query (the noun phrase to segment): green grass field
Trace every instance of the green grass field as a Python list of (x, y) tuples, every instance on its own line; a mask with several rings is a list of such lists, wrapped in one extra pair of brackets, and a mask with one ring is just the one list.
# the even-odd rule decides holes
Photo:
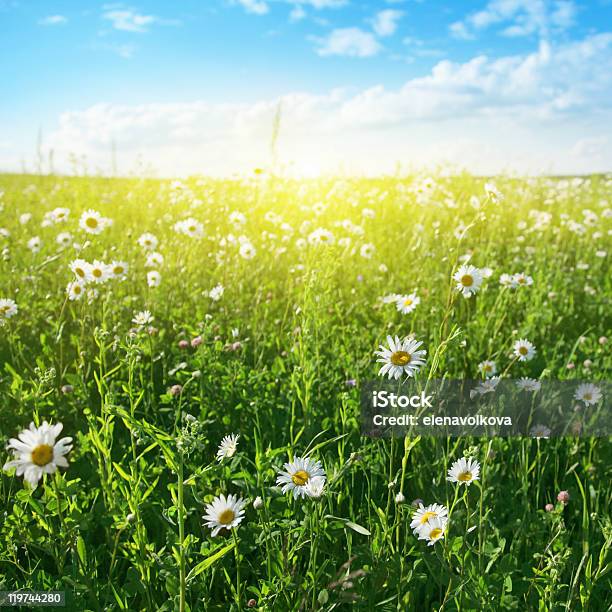
[[(31, 424), (63, 423), (61, 435), (73, 438), (67, 466), (41, 477), (34, 489), (9, 465), (0, 475), (0, 589), (65, 590), (70, 610), (574, 610), (610, 609), (611, 477), (610, 438), (436, 438), (374, 439), (359, 435), (360, 385), (378, 378), (377, 351), (388, 335), (414, 336), (427, 352), (419, 378), (483, 378), (478, 364), (492, 360), (501, 377), (601, 381), (610, 379), (612, 178), (603, 176), (575, 179), (495, 178), (495, 189), (472, 176), (290, 181), (259, 172), (247, 180), (192, 179), (181, 181), (0, 175), (0, 301), (0, 337), (0, 433), (3, 465), (15, 457), (6, 444)], [(320, 462), (326, 478), (323, 490), (295, 498), (275, 484), (284, 463), (305, 455)], [(450, 512), (443, 536), (434, 543), (418, 538), (410, 527), (416, 500), (446, 505)], [(203, 520), (207, 505), (219, 494), (239, 496), (246, 502), (238, 526), (215, 533)], [(452, 463), (465, 455), (480, 462), (480, 478), (466, 487), (446, 480)], [(452, 277), (468, 260), (483, 280), (475, 294), (464, 298)], [(218, 461), (216, 452), (224, 435), (239, 434), (236, 451)], [(415, 294), (417, 307), (404, 315), (389, 296)], [(536, 347), (532, 359), (519, 361), (512, 348), (522, 338)], [(36, 467), (53, 466), (45, 456), (53, 440), (27, 455)], [(85, 283), (70, 267), (79, 258), (85, 263)]]

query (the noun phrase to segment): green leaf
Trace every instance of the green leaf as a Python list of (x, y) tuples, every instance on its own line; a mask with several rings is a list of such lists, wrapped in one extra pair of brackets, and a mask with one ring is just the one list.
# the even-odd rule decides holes
[(212, 555), (211, 555), (195, 566), (189, 573), (187, 577), (188, 582), (211, 566), (217, 561), (224, 556), (235, 547), (235, 542), (233, 542), (228, 545), (222, 548)]
[(356, 532), (366, 536), (370, 536), (371, 532), (364, 527), (360, 525), (350, 521), (346, 521), (345, 526), (350, 528)]

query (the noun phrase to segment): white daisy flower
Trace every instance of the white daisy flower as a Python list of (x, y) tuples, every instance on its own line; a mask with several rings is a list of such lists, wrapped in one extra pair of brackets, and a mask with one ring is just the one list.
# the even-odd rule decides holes
[(500, 377), (492, 377), (487, 379), (482, 382), (474, 389), (470, 390), (470, 398), (473, 399), (479, 395), (485, 395), (489, 393), (495, 393), (496, 388), (500, 381)]
[(502, 287), (511, 288), (516, 288), (515, 277), (516, 276), (512, 275), (504, 273), (500, 275), (499, 282)]
[(471, 265), (462, 265), (453, 276), (453, 278), (457, 283), (456, 287), (457, 291), (461, 292), (464, 297), (468, 298), (479, 290), (483, 279), (482, 275), (479, 269)]
[(420, 540), (425, 540), (428, 542), (428, 546), (432, 546), (439, 540), (444, 538), (447, 525), (447, 521), (437, 517), (435, 517), (423, 524), (417, 532)]
[(529, 361), (534, 357), (536, 351), (535, 347), (532, 343), (525, 339), (519, 339), (514, 343), (513, 348), (514, 354), (520, 362)]
[(538, 424), (533, 426), (530, 430), (530, 436), (538, 438), (547, 438), (550, 436), (551, 432), (550, 428), (540, 424)]
[(533, 277), (529, 276), (524, 273), (518, 273), (513, 276), (513, 282), (514, 286), (518, 287), (523, 286), (531, 286), (533, 283)]
[(27, 241), (27, 247), (34, 253), (36, 253), (40, 251), (42, 243), (40, 237), (36, 236)]
[(247, 502), (235, 495), (229, 494), (226, 499), (225, 494), (214, 498), (212, 503), (206, 505), (205, 509), (206, 513), (203, 517), (207, 527), (212, 529), (211, 537), (215, 537), (223, 528), (229, 530), (238, 526), (244, 517), (244, 508)]
[(487, 196), (492, 202), (497, 203), (502, 200), (504, 196), (501, 193), (498, 189), (495, 184), (491, 183), (486, 183), (484, 187), (485, 192)]
[(158, 245), (158, 240), (156, 236), (151, 233), (147, 232), (141, 235), (138, 239), (137, 242), (143, 249), (148, 250), (154, 250)]
[(127, 277), (128, 266), (127, 262), (123, 261), (119, 261), (115, 260), (109, 266), (110, 273), (112, 277), (118, 279), (123, 280)]
[(284, 470), (279, 473), (276, 482), (277, 486), (282, 486), (282, 492), (285, 493), (292, 490), (294, 498), (303, 497), (309, 494), (306, 487), (311, 479), (318, 478), (325, 480), (325, 472), (320, 461), (315, 461), (307, 457), (295, 457), (293, 461), (284, 464)]
[(398, 336), (387, 336), (388, 348), (380, 344), (380, 350), (374, 353), (380, 357), (376, 361), (383, 364), (378, 373), (381, 376), (388, 375), (389, 380), (390, 378), (398, 379), (404, 374), (408, 377), (412, 377), (425, 363), (426, 350), (419, 348), (423, 343), (410, 337), (400, 340)]
[(104, 283), (110, 279), (112, 275), (109, 266), (105, 263), (98, 260), (94, 260), (90, 267), (90, 271), (91, 277), (94, 283), (100, 284)]
[(177, 222), (174, 226), (175, 232), (181, 233), (189, 237), (194, 238), (201, 238), (204, 234), (204, 227), (202, 223), (195, 219), (190, 217), (190, 218)]
[(61, 423), (50, 425), (45, 420), (40, 427), (36, 427), (32, 421), (28, 429), (24, 429), (17, 438), (10, 438), (7, 448), (13, 451), (14, 459), (7, 462), (3, 467), (5, 471), (16, 467), (16, 476), (22, 476), (34, 489), (44, 474), (53, 474), (60, 467), (69, 467), (65, 456), (72, 448), (72, 438), (65, 437), (55, 442), (63, 427)]
[(86, 283), (93, 280), (91, 269), (91, 264), (86, 261), (82, 259), (76, 259), (70, 263), (70, 270), (74, 273), (78, 280)]
[(593, 405), (598, 403), (602, 399), (603, 395), (599, 387), (591, 383), (582, 383), (576, 390), (574, 395), (574, 399), (581, 401), (586, 405)]
[(413, 294), (397, 296), (395, 301), (397, 310), (403, 314), (408, 314), (414, 311), (420, 302), (420, 298), (414, 293)]
[(383, 304), (398, 303), (396, 302), (404, 296), (401, 295), (396, 293), (392, 293), (381, 297), (380, 300)]
[(223, 295), (224, 291), (224, 289), (223, 285), (219, 284), (212, 289), (208, 292), (209, 297), (214, 301), (219, 301)]
[(539, 391), (541, 387), (541, 383), (534, 379), (526, 377), (522, 377), (515, 383), (520, 390), (530, 392), (535, 392)]
[(144, 326), (149, 324), (153, 322), (154, 318), (149, 310), (145, 310), (135, 314), (132, 320), (133, 323), (139, 326)]
[(223, 438), (220, 444), (216, 455), (219, 462), (225, 458), (229, 458), (233, 456), (237, 450), (238, 440), (240, 436), (239, 434), (231, 434)]
[(335, 240), (332, 232), (324, 228), (318, 228), (309, 234), (308, 238), (308, 242), (312, 245), (328, 245), (333, 244)]
[(363, 258), (370, 259), (371, 259), (374, 253), (375, 249), (374, 245), (370, 243), (369, 243), (362, 245), (360, 249), (360, 254)]
[(7, 298), (2, 298), (0, 301), (0, 321), (3, 321), (12, 317), (16, 315), (18, 311), (18, 307), (15, 301), (11, 299)]
[(237, 228), (237, 229), (246, 223), (246, 216), (242, 213), (238, 211), (233, 211), (229, 216), (229, 222)]
[(494, 376), (497, 372), (497, 367), (495, 362), (490, 360), (485, 360), (478, 365), (478, 369), (480, 373), (488, 377)]
[(66, 288), (66, 292), (70, 301), (76, 301), (80, 300), (85, 293), (85, 284), (81, 281), (72, 281), (68, 283)]
[(313, 477), (308, 481), (304, 487), (305, 492), (308, 497), (315, 499), (322, 497), (325, 489), (325, 484), (326, 480), (325, 477)]
[(87, 233), (95, 235), (100, 234), (111, 221), (103, 217), (99, 212), (92, 209), (88, 209), (82, 213), (79, 222), (79, 227)]
[(62, 232), (57, 235), (56, 239), (56, 243), (62, 247), (66, 247), (70, 245), (72, 241), (72, 236), (70, 232)]
[(443, 521), (446, 521), (448, 516), (448, 509), (443, 505), (436, 503), (426, 506), (419, 502), (419, 506), (412, 516), (412, 520), (409, 526), (412, 528), (415, 535), (427, 522), (435, 518), (439, 518)]
[(469, 486), (474, 481), (479, 479), (480, 465), (476, 459), (462, 457), (453, 463), (451, 467), (448, 471), (448, 481), (466, 485)]
[(147, 282), (148, 286), (154, 288), (154, 287), (158, 287), (161, 283), (161, 275), (158, 271), (154, 270), (153, 271), (149, 271), (147, 274)]
[(150, 252), (147, 256), (145, 263), (145, 267), (150, 267), (155, 268), (160, 266), (164, 263), (164, 258), (162, 254), (158, 252)]
[(58, 223), (63, 222), (67, 220), (70, 213), (70, 210), (67, 208), (59, 207), (54, 209), (54, 210), (50, 212), (50, 217), (54, 223)]
[(249, 260), (254, 258), (256, 253), (256, 249), (251, 243), (247, 241), (242, 243), (239, 249), (239, 255), (243, 258)]

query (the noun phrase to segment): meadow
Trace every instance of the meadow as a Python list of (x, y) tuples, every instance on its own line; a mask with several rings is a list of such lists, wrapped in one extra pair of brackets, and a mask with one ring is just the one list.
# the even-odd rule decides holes
[[(0, 175), (0, 441), (2, 449), (0, 484), (0, 589), (65, 590), (69, 610), (592, 610), (610, 610), (611, 451), (610, 438), (569, 437), (479, 438), (370, 438), (360, 434), (360, 387), (379, 378), (379, 368), (423, 378), (520, 379), (528, 386), (546, 380), (604, 381), (610, 378), (612, 177), (528, 178), (502, 176), (487, 180), (469, 175), (291, 180), (258, 170), (247, 178), (229, 180), (196, 177), (180, 181), (125, 178)], [(596, 397), (602, 410), (609, 410), (609, 399)]]

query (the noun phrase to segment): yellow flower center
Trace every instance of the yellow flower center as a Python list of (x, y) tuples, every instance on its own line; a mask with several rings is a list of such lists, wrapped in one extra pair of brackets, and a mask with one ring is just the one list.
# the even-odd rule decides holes
[(0, 314), (5, 315), (9, 310), (9, 306), (5, 305), (0, 307)]
[(519, 353), (522, 355), (526, 355), (528, 354), (528, 350), (527, 347), (523, 346), (522, 346), (520, 347), (519, 348)]
[(44, 466), (48, 464), (52, 461), (53, 457), (53, 448), (46, 444), (41, 444), (34, 448), (34, 449), (31, 453), (31, 459), (33, 463), (40, 467)]
[(81, 268), (75, 268), (74, 272), (75, 272), (76, 275), (82, 278), (84, 278), (86, 274), (85, 275), (85, 271)]
[(80, 285), (74, 285), (73, 290), (74, 293), (76, 294), (80, 294), (82, 289)]
[(292, 475), (292, 480), (295, 485), (300, 486), (304, 486), (309, 480), (309, 475), (305, 470), (299, 470)]
[(442, 529), (438, 528), (434, 528), (430, 533), (430, 539), (434, 540), (435, 539), (439, 538), (442, 534), (443, 533)]
[(98, 226), (98, 222), (96, 218), (90, 217), (85, 222), (88, 227), (94, 229)]
[(591, 393), (585, 393), (584, 395), (584, 399), (588, 401), (589, 401), (593, 398), (592, 397)]
[(233, 510), (229, 508), (225, 510), (219, 515), (218, 522), (224, 525), (230, 524), (234, 519), (235, 518), (235, 514)]
[(121, 266), (116, 266), (113, 271), (115, 275), (119, 275), (123, 273), (124, 272), (124, 268)]
[(463, 472), (458, 475), (457, 479), (462, 482), (467, 482), (472, 480), (472, 473), (468, 471), (464, 472)]
[(466, 274), (461, 277), (461, 284), (464, 286), (469, 287), (473, 285), (474, 280), (472, 276), (468, 274)]
[(413, 300), (409, 298), (403, 301), (405, 306), (410, 306), (413, 302)]
[(423, 515), (420, 520), (420, 523), (423, 524), (427, 523), (431, 518), (435, 518), (437, 515), (437, 513), (430, 511), (426, 511)]
[(102, 271), (99, 269), (93, 269), (92, 274), (94, 277), (99, 278), (102, 276)]
[(405, 351), (397, 351), (392, 354), (390, 359), (392, 364), (396, 366), (404, 366), (410, 363), (411, 359), (411, 355)]

